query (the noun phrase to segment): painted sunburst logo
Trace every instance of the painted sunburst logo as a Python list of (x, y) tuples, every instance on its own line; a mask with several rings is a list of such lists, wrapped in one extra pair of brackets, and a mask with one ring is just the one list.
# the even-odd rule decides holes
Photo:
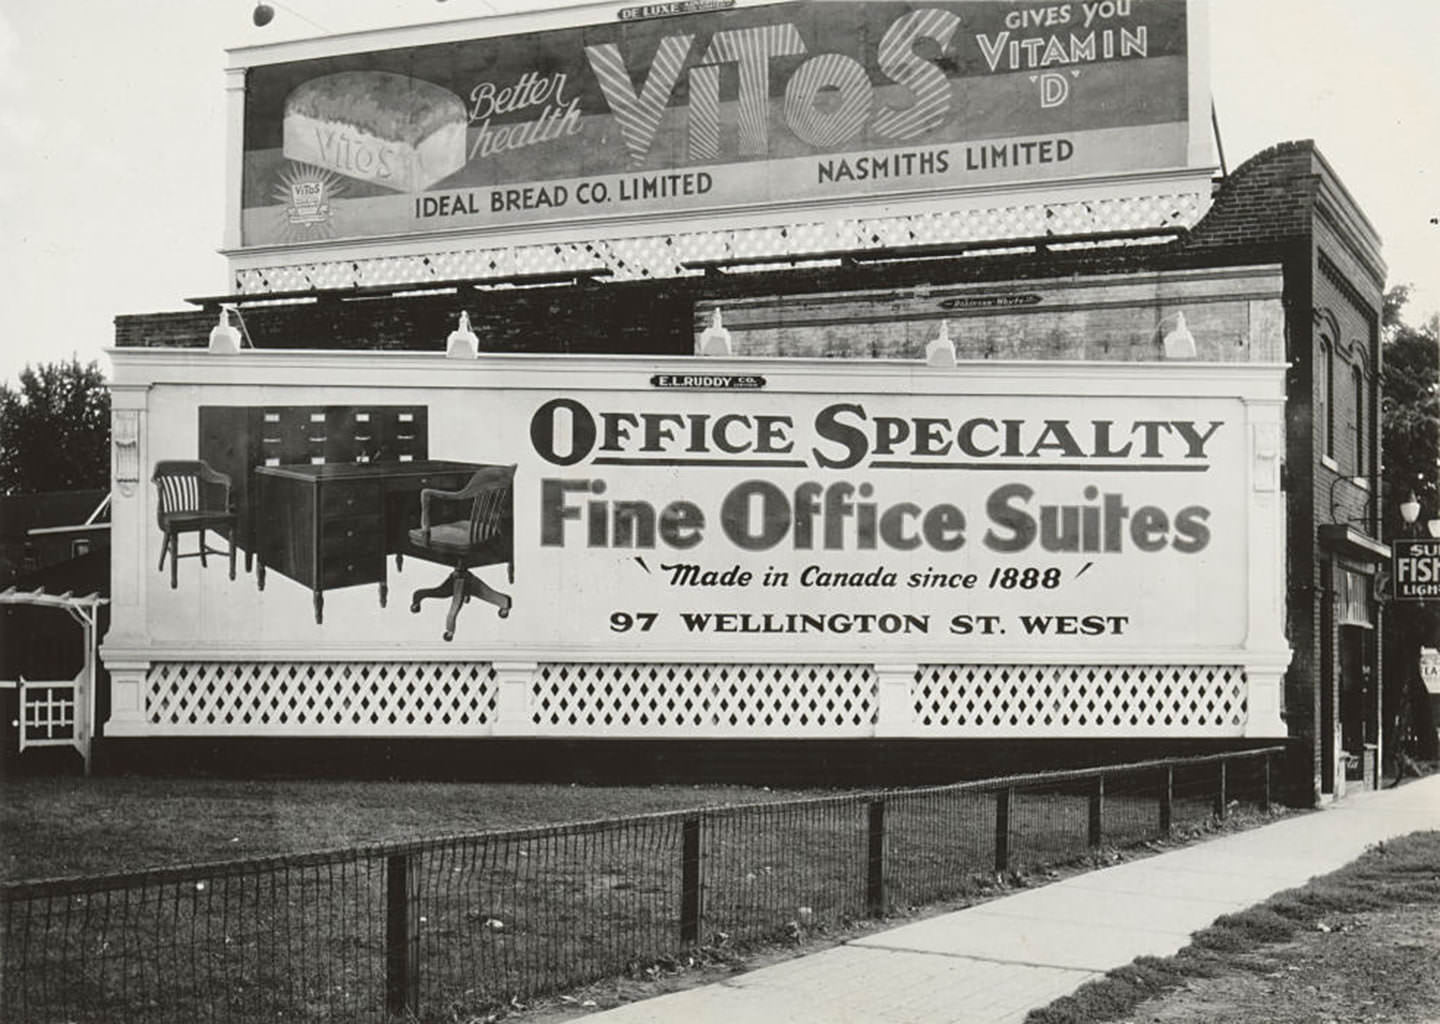
[(338, 175), (326, 169), (306, 164), (292, 164), (281, 174), (272, 196), (281, 207), (279, 214), (279, 235), (286, 241), (301, 241), (310, 239), (335, 237), (332, 201), (345, 192), (345, 183)]

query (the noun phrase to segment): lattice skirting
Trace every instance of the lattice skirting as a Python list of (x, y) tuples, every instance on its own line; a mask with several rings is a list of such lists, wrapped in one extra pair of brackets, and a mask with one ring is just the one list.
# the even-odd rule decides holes
[(168, 662), (152, 665), (147, 682), (146, 719), (156, 733), (219, 735), (431, 735), (438, 734), (485, 735), (494, 720), (496, 696), (493, 667), (487, 663), (433, 662)]
[(491, 664), (460, 662), (156, 662), (147, 674), (145, 730), (154, 735), (489, 736), (494, 734), (585, 737), (860, 738), (874, 736), (1021, 738), (1072, 737), (1237, 737), (1245, 732), (1248, 690), (1245, 668), (1232, 665), (921, 665), (909, 679), (886, 681), (908, 699), (883, 705), (902, 721), (881, 721), (880, 678), (873, 666), (861, 664), (736, 664), (544, 663), (507, 678), (503, 709), (501, 679)]
[(317, 288), (341, 288), (605, 268), (618, 280), (679, 276), (685, 262), (914, 245), (1193, 226), (1203, 211), (1206, 198), (1192, 191), (1172, 194), (1041, 203), (978, 209), (941, 209), (922, 214), (803, 223), (781, 226), (688, 232), (577, 242), (458, 249), (415, 255), (329, 260), (238, 269), (235, 290), (249, 294)]
[(532, 690), (531, 721), (537, 734), (650, 736), (705, 735), (734, 737), (791, 736), (863, 737), (873, 735), (878, 708), (876, 678), (870, 666), (838, 664), (702, 664), (698, 665), (584, 663), (540, 665)]
[(1236, 736), (1243, 735), (1247, 713), (1248, 682), (1243, 666), (1219, 665), (1048, 666), (1044, 665), (926, 665), (916, 672), (913, 689), (915, 725), (917, 734), (961, 736)]

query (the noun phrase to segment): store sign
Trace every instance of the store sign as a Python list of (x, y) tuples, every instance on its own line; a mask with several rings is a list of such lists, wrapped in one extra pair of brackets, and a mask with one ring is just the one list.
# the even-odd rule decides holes
[(241, 240), (247, 246), (654, 215), (688, 216), (731, 208), (869, 200), (1188, 166), (1188, 24), (1184, 0), (1085, 0), (1075, 3), (967, 2), (803, 2), (741, 7), (665, 3), (631, 10), (655, 14), (603, 24), (255, 66), (247, 70)]
[(1440, 540), (1399, 539), (1392, 541), (1392, 576), (1394, 583), (1394, 599), (1411, 601), (1440, 600)]
[(650, 376), (651, 387), (667, 389), (708, 389), (731, 390), (738, 389), (751, 390), (765, 387), (766, 379), (759, 374), (669, 373)]
[[(174, 589), (156, 574), (147, 596), (148, 633), (161, 647), (315, 651), (454, 649), (457, 657), (640, 657), (702, 660), (898, 656), (962, 660), (973, 655), (1094, 656), (1237, 649), (1248, 636), (1246, 410), (1241, 399), (968, 392), (896, 394), (867, 377), (835, 374), (828, 393), (792, 388), (657, 391), (643, 371), (626, 385), (570, 372), (564, 387), (178, 388), (156, 391), (150, 413), (154, 459), (201, 458), (245, 484), (239, 538), (257, 562), (249, 578), (183, 559)], [(428, 551), (420, 541), (422, 489), (458, 492), (473, 479), (510, 479), (513, 487), (470, 571), (507, 600), (462, 607), (450, 646), (440, 642), (451, 600), (414, 597), (445, 580), (467, 535), (471, 499), (427, 514), (446, 542)], [(145, 565), (157, 565), (164, 535), (153, 529)]]
[(1421, 678), (1428, 692), (1433, 695), (1440, 695), (1440, 650), (1422, 646), (1419, 659)]

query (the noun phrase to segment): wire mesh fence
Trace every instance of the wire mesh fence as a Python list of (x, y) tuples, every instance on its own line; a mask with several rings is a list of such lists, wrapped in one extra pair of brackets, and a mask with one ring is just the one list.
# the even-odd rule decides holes
[(1127, 846), (1163, 836), (1178, 826), (1224, 816), (1240, 805), (1269, 807), (1271, 774), (1283, 747), (1212, 756), (754, 805), (717, 808), (107, 876), (20, 883), (0, 887), (3, 932), (0, 1019), (31, 1022), (179, 1022), (456, 1020), (510, 1002), (653, 966), (701, 945), (735, 947), (815, 933), (975, 891), (1004, 873), (1032, 871), (1083, 859), (1099, 847)]

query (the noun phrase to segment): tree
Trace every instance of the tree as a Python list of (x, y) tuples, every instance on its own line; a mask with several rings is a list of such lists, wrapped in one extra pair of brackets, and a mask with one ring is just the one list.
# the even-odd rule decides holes
[[(1440, 483), (1437, 479), (1437, 461), (1440, 457), (1440, 315), (1417, 328), (1403, 322), (1402, 314), (1410, 289), (1399, 285), (1385, 294), (1382, 388), (1382, 448), (1384, 468), (1385, 536), (1391, 539), (1418, 536), (1416, 527), (1402, 522), (1399, 504), (1412, 496), (1421, 503), (1420, 521), (1440, 517)], [(1382, 699), (1391, 733), (1404, 725), (1394, 719), (1407, 705), (1414, 716), (1411, 724), (1419, 744), (1414, 753), (1429, 761), (1437, 756), (1436, 725), (1430, 712), (1428, 695), (1419, 676), (1419, 648), (1440, 644), (1440, 602), (1390, 601), (1385, 623), (1385, 676)]]
[(109, 393), (97, 360), (83, 366), (73, 355), (70, 361), (27, 366), (20, 374), (18, 389), (0, 381), (0, 494), (8, 495), (109, 487)]

